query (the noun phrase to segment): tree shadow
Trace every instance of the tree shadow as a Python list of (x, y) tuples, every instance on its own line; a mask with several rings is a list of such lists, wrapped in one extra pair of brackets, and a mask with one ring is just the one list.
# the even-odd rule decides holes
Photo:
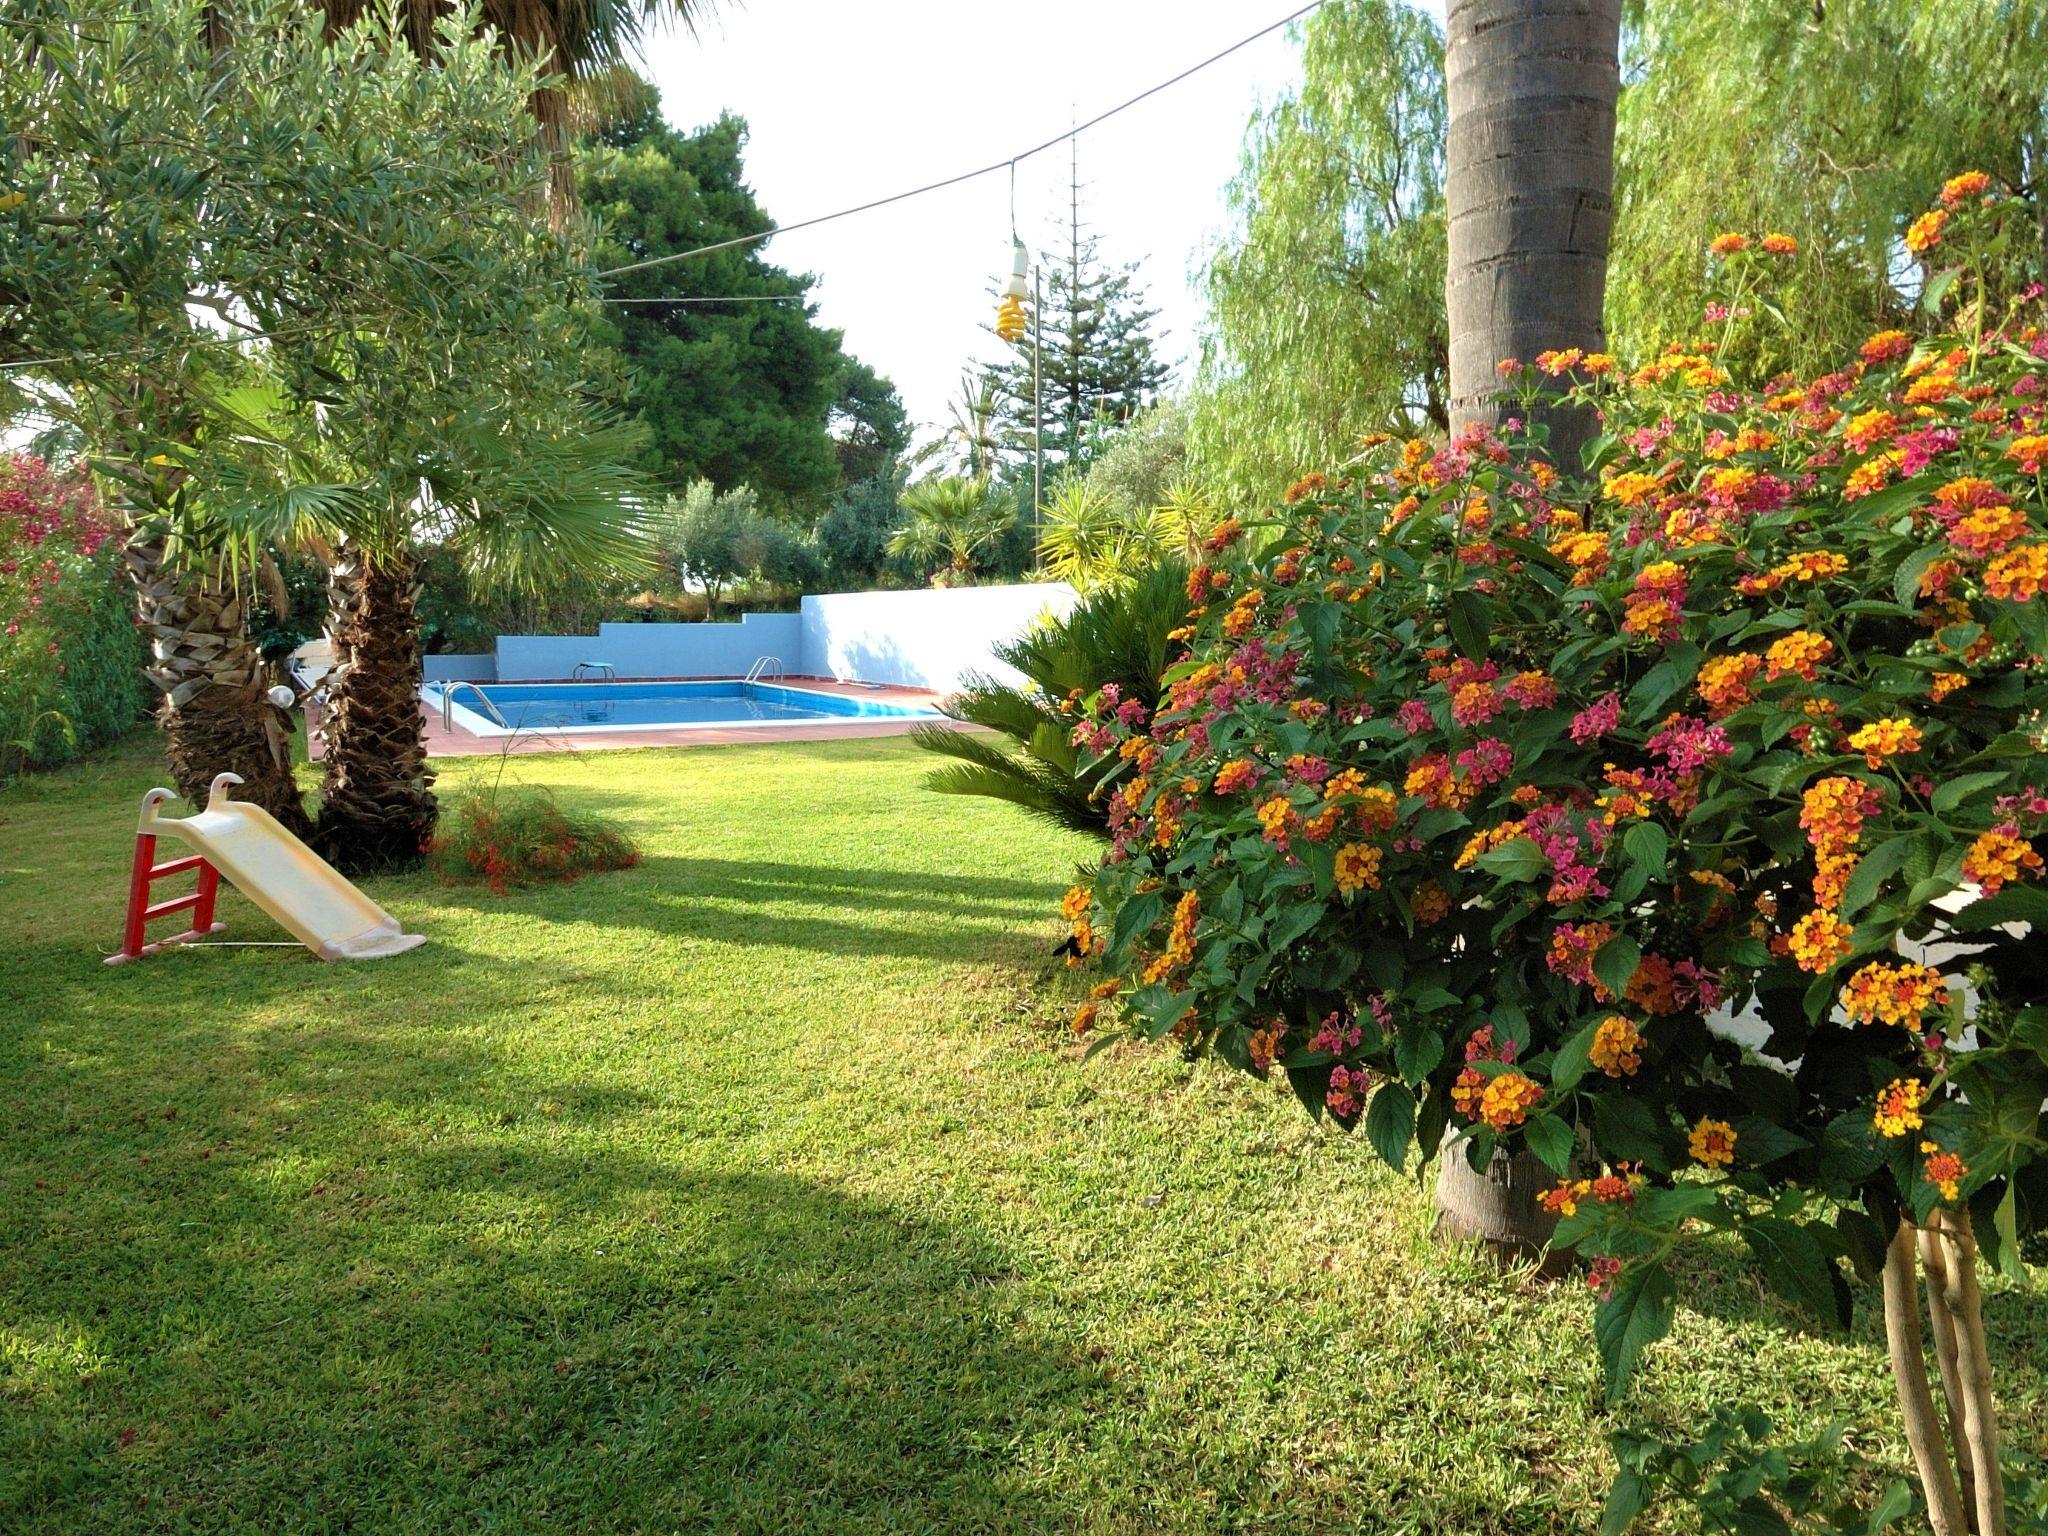
[[(624, 874), (515, 894), (526, 915), (556, 924), (635, 929), (667, 939), (690, 937), (845, 955), (910, 959), (1019, 958), (1045, 938), (1055, 919), (1062, 886), (1055, 880), (958, 875), (881, 867), (854, 868), (747, 860), (652, 855)], [(508, 900), (477, 888), (454, 887), (434, 891), (434, 900), (471, 910), (488, 910)]]
[(665, 1108), (603, 1082), (557, 1084), (550, 1104), (496, 1115), (511, 1092), (490, 1053), (449, 1038), (377, 1059), (388, 1040), (371, 1021), (255, 1044), (190, 1026), (78, 1073), (46, 1072), (0, 1221), (0, 1299), (29, 1364), (0, 1371), (11, 1399), (0, 1443), (0, 1527), (12, 1531), (251, 1530), (1031, 1530), (1086, 1523), (1023, 1463), (1020, 1446), (1080, 1442), (1113, 1395), (1097, 1368), (1016, 1324), (1014, 1255), (975, 1225), (921, 1217), (772, 1168), (737, 1169), (719, 1138), (671, 1135)]

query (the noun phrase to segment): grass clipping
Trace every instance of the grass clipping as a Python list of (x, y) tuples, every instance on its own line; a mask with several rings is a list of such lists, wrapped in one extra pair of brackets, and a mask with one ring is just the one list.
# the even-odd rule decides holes
[(534, 789), (505, 791), (495, 788), (466, 790), (444, 806), (440, 822), (427, 850), (428, 864), (448, 883), (483, 884), (500, 895), (515, 887), (568, 882), (589, 874), (632, 867), (641, 855), (629, 836), (614, 823), (591, 814), (566, 812), (547, 791)]

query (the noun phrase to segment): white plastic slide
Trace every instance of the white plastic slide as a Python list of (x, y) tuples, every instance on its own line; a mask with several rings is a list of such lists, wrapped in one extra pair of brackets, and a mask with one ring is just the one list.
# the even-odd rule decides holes
[(166, 835), (181, 839), (254, 903), (325, 960), (378, 958), (404, 952), (424, 943), (424, 935), (403, 933), (398, 920), (371, 900), (259, 806), (228, 800), (228, 788), (242, 782), (239, 776), (225, 772), (214, 779), (204, 811), (185, 819), (160, 819), (157, 807), (172, 797), (170, 790), (154, 789), (145, 798), (138, 830), (143, 837)]

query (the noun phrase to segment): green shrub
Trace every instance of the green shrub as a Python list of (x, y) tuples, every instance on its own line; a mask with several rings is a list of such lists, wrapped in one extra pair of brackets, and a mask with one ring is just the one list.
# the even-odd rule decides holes
[(121, 734), (141, 716), (145, 700), (141, 649), (128, 600), (115, 575), (115, 524), (82, 478), (57, 475), (40, 457), (0, 454), (0, 776), (66, 761)]
[(444, 805), (438, 828), (427, 849), (428, 863), (446, 882), (483, 883), (501, 895), (513, 886), (568, 882), (587, 874), (632, 867), (639, 859), (638, 850), (623, 830), (602, 818), (564, 811), (546, 791), (507, 793), (495, 787), (465, 791)]

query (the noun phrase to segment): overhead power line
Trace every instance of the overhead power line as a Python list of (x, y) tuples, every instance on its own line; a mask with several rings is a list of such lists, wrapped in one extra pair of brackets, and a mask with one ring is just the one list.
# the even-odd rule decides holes
[(911, 189), (823, 215), (698, 247), (615, 267), (598, 275), (611, 278), (769, 239), (775, 235), (811, 227), (934, 192), (1010, 168), (1020, 162), (1066, 142), (1113, 117), (1166, 90), (1271, 33), (1319, 9), (1325, 0), (1315, 0), (1142, 92), (1037, 145), (990, 164)]

